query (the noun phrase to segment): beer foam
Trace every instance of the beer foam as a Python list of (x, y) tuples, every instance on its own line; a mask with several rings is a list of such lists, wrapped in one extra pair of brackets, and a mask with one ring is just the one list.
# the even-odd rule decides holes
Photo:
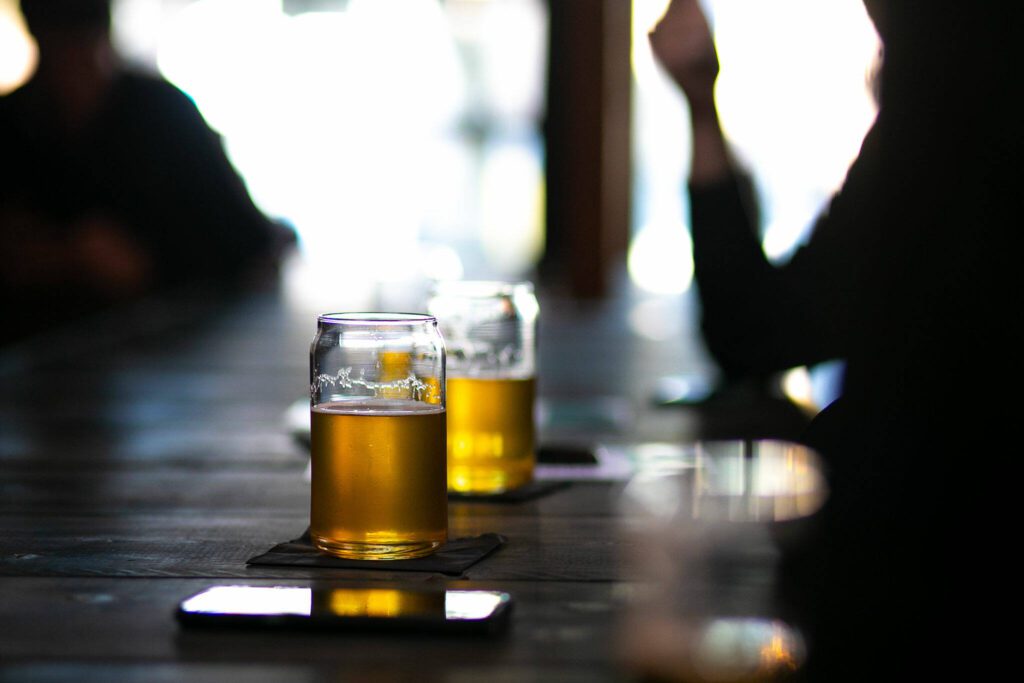
[(366, 379), (362, 368), (359, 377), (352, 377), (352, 367), (346, 367), (340, 369), (336, 375), (318, 375), (311, 387), (312, 395), (321, 395), (325, 390), (330, 391), (339, 389), (349, 391), (359, 388), (369, 390), (376, 398), (394, 398), (398, 397), (415, 402), (426, 400), (432, 390), (431, 386), (410, 372), (405, 378), (383, 382)]

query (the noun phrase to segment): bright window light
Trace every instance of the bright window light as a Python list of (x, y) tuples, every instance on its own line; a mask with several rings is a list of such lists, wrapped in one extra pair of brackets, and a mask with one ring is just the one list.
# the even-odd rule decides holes
[[(716, 41), (721, 67), (716, 94), (724, 131), (734, 152), (754, 176), (762, 204), (763, 245), (769, 259), (782, 260), (805, 238), (817, 214), (842, 182), (877, 111), (869, 83), (879, 50), (878, 37), (860, 0), (780, 0), (766, 4), (760, 0), (702, 0)], [(635, 165), (633, 245), (630, 250), (629, 275), (636, 285), (648, 291), (683, 291), (683, 276), (693, 266), (681, 267), (678, 260), (691, 258), (689, 253), (670, 256), (665, 250), (684, 246), (679, 239), (673, 247), (659, 227), (652, 239), (650, 226), (676, 222), (678, 231), (689, 232), (686, 182), (691, 148), (688, 107), (680, 92), (652, 57), (647, 36), (668, 5), (668, 0), (634, 0), (633, 66), (635, 79), (634, 139)]]

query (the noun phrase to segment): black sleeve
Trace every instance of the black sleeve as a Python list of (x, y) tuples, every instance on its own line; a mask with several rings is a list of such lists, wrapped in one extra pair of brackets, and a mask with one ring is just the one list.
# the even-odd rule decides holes
[(727, 376), (762, 375), (790, 368), (845, 357), (845, 341), (857, 323), (858, 310), (857, 283), (863, 280), (864, 255), (874, 253), (869, 243), (875, 238), (869, 233), (871, 202), (864, 198), (869, 195), (874, 161), (869, 138), (840, 191), (817, 219), (809, 240), (784, 264), (774, 265), (764, 255), (751, 210), (750, 195), (744, 176), (735, 176), (715, 185), (689, 188), (695, 274), (702, 310), (702, 331), (709, 350)]

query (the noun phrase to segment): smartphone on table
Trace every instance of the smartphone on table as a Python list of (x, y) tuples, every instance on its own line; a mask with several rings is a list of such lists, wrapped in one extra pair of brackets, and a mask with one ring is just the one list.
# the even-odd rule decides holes
[(511, 594), (489, 590), (433, 590), (399, 587), (344, 587), (245, 585), (212, 586), (181, 601), (176, 610), (176, 618), (184, 626), (214, 626), (322, 629), (366, 631), (397, 631), (492, 634), (500, 632), (507, 624), (512, 604)]

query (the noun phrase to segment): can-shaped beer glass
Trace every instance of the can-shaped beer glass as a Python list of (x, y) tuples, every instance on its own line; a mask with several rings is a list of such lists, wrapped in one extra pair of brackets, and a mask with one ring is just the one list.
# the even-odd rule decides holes
[(434, 317), (422, 314), (380, 313), (334, 313), (319, 315), (317, 332), (311, 346), (311, 495), (310, 536), (315, 548), (335, 556), (357, 559), (403, 559), (427, 555), (447, 541), (445, 346)]
[(481, 494), (496, 493), (517, 488), (532, 481), (535, 464), (536, 329), (539, 307), (530, 282), (473, 281), (463, 280), (436, 283), (428, 304), (428, 311), (437, 318), (447, 348), (447, 417), (448, 489), (455, 492)]

